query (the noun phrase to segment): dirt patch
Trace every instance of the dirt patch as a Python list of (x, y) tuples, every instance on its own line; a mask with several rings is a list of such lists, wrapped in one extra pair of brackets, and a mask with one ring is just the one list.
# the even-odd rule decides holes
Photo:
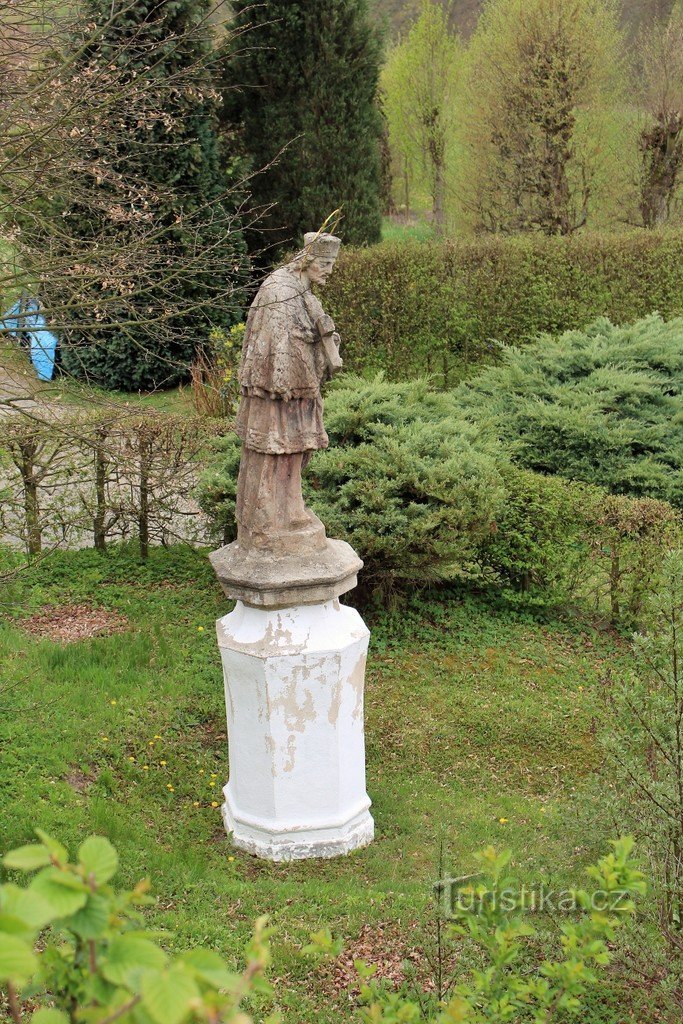
[(429, 991), (433, 989), (424, 953), (421, 947), (419, 929), (416, 922), (410, 922), (405, 928), (393, 923), (363, 926), (355, 939), (345, 940), (343, 954), (319, 967), (319, 977), (326, 992), (332, 996), (346, 995), (351, 999), (358, 993), (359, 979), (353, 962), (360, 960), (376, 968), (375, 980), (387, 982), (392, 987), (398, 987), (407, 980), (406, 966), (411, 963), (420, 990)]
[(96, 780), (95, 775), (86, 773), (78, 768), (72, 768), (63, 778), (77, 793), (86, 793)]
[(97, 608), (83, 604), (46, 608), (21, 623), (23, 629), (40, 639), (48, 639), (63, 643), (72, 643), (100, 636), (123, 632), (129, 624), (125, 616), (102, 608)]

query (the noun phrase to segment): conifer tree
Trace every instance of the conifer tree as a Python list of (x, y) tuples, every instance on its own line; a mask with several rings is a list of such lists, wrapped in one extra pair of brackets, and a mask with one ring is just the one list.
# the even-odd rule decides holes
[(377, 241), (380, 233), (379, 178), (381, 121), (376, 102), (381, 47), (379, 39), (369, 20), (366, 0), (269, 0), (255, 5), (251, 0), (236, 0), (234, 26), (240, 35), (240, 52), (230, 64), (226, 78), (226, 106), (242, 124), (244, 146), (255, 174), (250, 184), (254, 208), (261, 210), (255, 248), (266, 248), (269, 261), (280, 250), (297, 246), (304, 232), (318, 227), (333, 210), (342, 207), (343, 218), (339, 231), (346, 243), (359, 244)]
[(93, 112), (93, 123), (84, 127), (82, 172), (67, 197), (55, 196), (48, 220), (63, 244), (67, 260), (74, 249), (110, 247), (113, 263), (120, 251), (130, 263), (129, 286), (122, 288), (119, 274), (87, 282), (90, 293), (99, 297), (94, 309), (70, 308), (64, 324), (63, 364), (68, 372), (106, 386), (128, 390), (169, 386), (184, 378), (199, 346), (207, 342), (212, 328), (229, 326), (241, 318), (244, 248), (227, 161), (219, 135), (220, 96), (212, 84), (210, 67), (214, 52), (209, 21), (211, 0), (137, 0), (123, 4), (110, 0), (84, 0), (90, 38), (76, 64), (80, 73), (102, 76), (102, 91), (109, 89), (109, 104)]

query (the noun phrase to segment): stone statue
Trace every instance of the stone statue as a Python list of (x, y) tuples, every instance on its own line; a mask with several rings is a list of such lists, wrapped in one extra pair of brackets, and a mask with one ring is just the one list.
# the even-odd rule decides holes
[(236, 507), (238, 539), (210, 556), (226, 595), (259, 606), (285, 606), (289, 603), (313, 603), (337, 597), (354, 586), (361, 561), (346, 542), (327, 539), (322, 521), (303, 503), (301, 474), (315, 451), (329, 446), (323, 421), (322, 386), (342, 365), (335, 326), (312, 291), (311, 284), (324, 285), (333, 268), (342, 242), (331, 233), (307, 232), (304, 247), (291, 262), (270, 274), (261, 286), (248, 314), (239, 375), (241, 398), (235, 427), (242, 443)]
[(335, 326), (312, 291), (311, 284), (323, 285), (332, 271), (341, 243), (333, 234), (307, 233), (304, 248), (293, 261), (273, 272), (263, 283), (251, 307), (247, 321), (240, 371), (241, 398), (236, 427), (243, 444), (237, 491), (238, 542), (243, 549), (258, 548), (277, 553), (293, 553), (325, 546), (324, 524), (304, 505), (301, 490), (301, 474), (314, 451), (328, 447), (328, 438), (323, 425), (321, 387), (342, 365)]
[(235, 428), (243, 444), (237, 489), (238, 538), (209, 556), (225, 594), (237, 600), (234, 609), (216, 622), (224, 675), (230, 770), (221, 809), (226, 829), (236, 847), (274, 861), (337, 856), (366, 845), (373, 839), (374, 827), (365, 781), (363, 690), (369, 633), (358, 612), (337, 599), (355, 586), (362, 562), (347, 542), (326, 537), (324, 525), (303, 503), (301, 473), (314, 452), (329, 446), (322, 415), (321, 385), (341, 366), (336, 328), (310, 287), (324, 284), (334, 265), (341, 242), (331, 234), (309, 233), (297, 258), (265, 279), (248, 314), (240, 371), (241, 400)]

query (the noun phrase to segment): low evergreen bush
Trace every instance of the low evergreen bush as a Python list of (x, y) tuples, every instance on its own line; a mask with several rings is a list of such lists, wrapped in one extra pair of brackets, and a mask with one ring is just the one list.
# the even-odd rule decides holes
[(383, 369), (395, 380), (431, 373), (445, 387), (457, 383), (468, 364), (497, 351), (499, 345), (526, 344), (544, 332), (553, 333), (584, 328), (598, 317), (607, 315), (614, 324), (630, 323), (657, 310), (664, 318), (683, 314), (683, 232), (583, 233), (567, 238), (541, 236), (491, 237), (432, 243), (397, 241), (362, 249), (344, 249), (325, 290), (325, 301), (341, 333), (346, 367), (354, 372), (373, 373)]
[[(395, 385), (379, 377), (371, 382), (347, 376), (331, 388), (326, 403), (326, 423), (331, 448), (314, 456), (305, 478), (304, 493), (307, 502), (326, 525), (329, 536), (348, 540), (366, 562), (361, 581), (366, 590), (380, 591), (385, 599), (401, 588), (461, 577), (470, 571), (478, 542), (493, 529), (505, 494), (499, 467), (505, 459), (498, 444), (459, 415), (452, 395), (433, 391), (423, 379)], [(235, 434), (220, 439), (217, 466), (206, 473), (200, 489), (199, 501), (227, 542), (235, 536), (234, 513), (239, 447)]]
[(683, 506), (683, 317), (666, 323), (655, 314), (628, 327), (618, 328), (602, 318), (583, 331), (570, 331), (556, 338), (544, 337), (531, 347), (505, 351), (502, 366), (487, 368), (475, 379), (459, 387), (455, 399), (470, 420), (488, 432), (493, 429), (503, 444), (514, 452), (514, 461), (525, 468), (600, 485), (615, 494), (654, 498)]
[[(507, 448), (492, 440), (490, 429), (466, 421), (455, 392), (436, 392), (423, 380), (393, 384), (381, 376), (370, 382), (345, 375), (333, 386), (326, 402), (326, 420), (331, 448), (314, 456), (304, 480), (305, 499), (326, 525), (329, 536), (347, 540), (366, 562), (360, 577), (361, 597), (373, 593), (385, 602), (420, 585), (459, 580), (524, 606), (554, 606), (585, 599), (615, 622), (636, 623), (644, 596), (655, 586), (662, 550), (673, 545), (681, 532), (676, 509), (659, 500), (611, 496), (604, 488), (529, 471), (512, 464)], [(198, 500), (225, 543), (234, 539), (236, 482), (239, 463), (239, 441), (233, 433), (218, 440), (215, 463), (202, 478)]]

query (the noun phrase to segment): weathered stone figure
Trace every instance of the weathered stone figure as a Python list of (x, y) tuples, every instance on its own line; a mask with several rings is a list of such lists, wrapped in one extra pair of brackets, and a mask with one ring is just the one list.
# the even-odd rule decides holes
[(305, 246), (293, 261), (271, 273), (261, 286), (248, 314), (240, 370), (241, 400), (235, 428), (243, 443), (237, 489), (238, 539), (210, 556), (226, 595), (258, 606), (271, 607), (330, 600), (356, 586), (356, 575), (363, 563), (346, 542), (327, 539), (323, 523), (303, 504), (301, 474), (314, 452), (329, 445), (323, 422), (322, 386), (342, 365), (335, 326), (312, 291), (311, 284), (323, 285), (332, 271), (341, 243), (334, 235), (312, 231), (305, 236)]
[(331, 234), (308, 233), (305, 237), (305, 248), (293, 261), (271, 274), (262, 285), (248, 315), (240, 371), (241, 401), (237, 419), (237, 432), (243, 442), (237, 497), (238, 542), (243, 549), (258, 548), (282, 554), (325, 547), (325, 532), (322, 522), (304, 505), (301, 492), (301, 474), (313, 452), (329, 445), (323, 422), (321, 386), (342, 365), (335, 326), (310, 288), (312, 283), (323, 285), (333, 268), (341, 242)]
[(310, 232), (298, 257), (266, 278), (249, 312), (240, 371), (241, 401), (236, 424), (242, 447), (237, 493), (238, 539), (210, 555), (225, 595), (237, 599), (234, 610), (217, 621), (217, 635), (224, 671), (230, 768), (222, 809), (226, 829), (237, 847), (272, 860), (338, 856), (370, 843), (375, 831), (365, 784), (363, 688), (369, 633), (357, 611), (341, 604), (338, 598), (355, 586), (362, 563), (348, 543), (326, 537), (323, 524), (303, 503), (300, 474), (313, 453), (329, 445), (322, 418), (321, 386), (341, 365), (336, 328), (311, 290), (311, 284), (325, 284), (341, 245), (334, 235)]

